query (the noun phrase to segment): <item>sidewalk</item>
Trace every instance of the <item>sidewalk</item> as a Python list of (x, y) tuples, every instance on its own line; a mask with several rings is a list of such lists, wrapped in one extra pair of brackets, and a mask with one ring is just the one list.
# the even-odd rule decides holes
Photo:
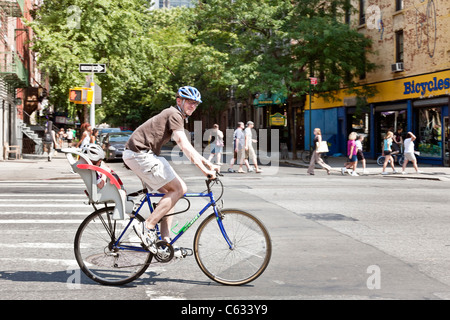
[[(48, 161), (46, 156), (38, 155), (24, 155), (24, 159), (20, 160), (8, 160), (0, 161), (0, 181), (11, 180), (44, 180), (67, 179), (80, 179), (79, 175), (72, 174), (70, 171), (70, 166), (64, 154), (59, 151), (53, 158), (51, 162)], [(400, 173), (394, 174), (389, 166), (386, 171), (390, 174), (382, 177), (397, 178), (422, 179), (429, 179), (446, 181), (450, 181), (450, 167), (435, 166), (424, 164), (419, 164), (419, 169), (425, 173), (420, 174), (416, 174), (411, 164), (407, 164), (406, 175), (401, 174), (401, 167), (396, 164), (396, 170)], [(292, 160), (292, 155), (290, 152), (289, 159), (279, 159), (279, 164), (283, 166), (291, 166), (299, 168), (306, 176), (306, 170), (309, 165), (300, 160)], [(332, 175), (341, 175), (341, 169), (346, 160), (346, 157), (328, 157), (328, 163), (333, 168)], [(376, 164), (376, 160), (370, 159), (366, 159), (366, 168), (369, 172), (366, 176), (381, 176), (382, 168)], [(270, 158), (265, 158), (261, 157), (262, 169), (264, 169), (264, 164), (270, 165)], [(362, 173), (362, 165), (358, 162), (357, 172)], [(224, 165), (221, 170), (225, 173), (229, 166)], [(323, 170), (320, 167), (316, 166), (317, 173)]]
[(79, 179), (80, 177), (78, 174), (76, 175), (70, 172), (70, 166), (64, 154), (62, 153), (57, 153), (53, 158), (51, 162), (47, 161), (47, 156), (35, 155), (23, 155), (23, 159), (19, 160), (8, 160), (0, 161), (0, 181), (11, 180), (15, 181), (20, 180), (42, 180), (65, 179)]
[[(407, 175), (401, 174), (402, 168), (395, 162), (395, 167), (398, 174), (392, 174), (392, 169), (389, 165), (385, 170), (389, 174), (384, 177), (406, 178), (425, 179), (450, 180), (450, 167), (436, 166), (425, 164), (418, 164), (419, 170), (424, 172), (421, 174), (417, 174), (409, 161), (406, 168)], [(337, 173), (341, 174), (341, 169), (346, 161), (347, 157), (333, 157), (329, 156), (327, 159), (328, 163), (333, 169), (332, 173)], [(374, 159), (366, 159), (366, 170), (368, 170), (368, 175), (376, 175), (381, 176), (382, 166), (379, 166)], [(305, 163), (300, 159), (294, 160), (292, 158), (292, 153), (289, 153), (289, 159), (280, 159), (280, 164), (295, 166), (301, 168), (308, 168), (309, 164)], [(357, 172), (359, 175), (363, 171), (361, 162), (358, 162)], [(316, 170), (321, 170), (320, 166), (316, 165)]]

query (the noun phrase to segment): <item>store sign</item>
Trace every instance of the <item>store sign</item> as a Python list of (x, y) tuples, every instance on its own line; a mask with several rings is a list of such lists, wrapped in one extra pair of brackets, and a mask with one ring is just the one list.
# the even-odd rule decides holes
[[(410, 99), (419, 99), (435, 97), (442, 95), (450, 95), (450, 70), (439, 72), (388, 81), (384, 81), (371, 85), (375, 87), (377, 92), (374, 96), (366, 98), (368, 103), (378, 103), (396, 101)], [(344, 89), (334, 93), (334, 99), (329, 99), (316, 95), (312, 101), (312, 109), (321, 109), (337, 107), (343, 107), (345, 101), (355, 97), (355, 96)], [(306, 97), (308, 102), (309, 96)]]
[(55, 123), (64, 124), (66, 124), (67, 120), (67, 118), (63, 116), (56, 116), (55, 119)]
[(418, 93), (422, 96), (424, 96), (428, 93), (432, 93), (435, 91), (439, 91), (444, 90), (450, 88), (450, 78), (442, 78), (438, 79), (437, 77), (433, 77), (433, 79), (429, 81), (417, 82), (413, 80), (404, 82), (404, 90), (403, 94), (406, 95)]
[(270, 116), (270, 125), (273, 126), (285, 126), (286, 121), (286, 117), (280, 113), (276, 113)]
[(258, 104), (263, 105), (269, 104), (273, 104), (273, 101), (271, 100), (258, 100)]

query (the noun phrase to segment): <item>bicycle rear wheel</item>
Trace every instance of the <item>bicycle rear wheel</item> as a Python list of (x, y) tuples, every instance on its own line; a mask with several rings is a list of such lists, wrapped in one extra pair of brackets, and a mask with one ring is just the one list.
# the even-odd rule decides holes
[[(99, 283), (107, 285), (122, 285), (130, 282), (136, 279), (145, 272), (151, 262), (153, 255), (148, 251), (142, 248), (141, 241), (134, 231), (131, 225), (124, 233), (125, 228), (129, 223), (131, 219), (119, 220), (113, 220), (112, 217), (114, 207), (107, 207), (98, 210), (89, 215), (81, 224), (76, 234), (74, 244), (75, 257), (82, 271), (90, 278)], [(143, 223), (144, 219), (140, 215), (136, 215), (136, 219)], [(120, 236), (120, 241), (116, 244)]]
[[(201, 270), (211, 279), (219, 283), (227, 285), (240, 285), (245, 284), (254, 280), (262, 274), (268, 265), (271, 257), (271, 240), (269, 234), (263, 224), (256, 218), (250, 214), (244, 211), (233, 209), (222, 210), (220, 220), (216, 218), (215, 214), (211, 214), (202, 222), (197, 231), (194, 240), (194, 250), (196, 260)], [(222, 223), (225, 231), (232, 244), (231, 250), (220, 229), (219, 223)]]

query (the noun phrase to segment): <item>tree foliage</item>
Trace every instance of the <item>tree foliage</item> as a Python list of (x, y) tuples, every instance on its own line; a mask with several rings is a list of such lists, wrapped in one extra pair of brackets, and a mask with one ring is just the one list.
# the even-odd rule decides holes
[(150, 74), (150, 69), (137, 61), (147, 61), (149, 54), (147, 50), (145, 32), (147, 25), (147, 2), (142, 0), (99, 0), (95, 1), (81, 0), (72, 1), (64, 0), (46, 0), (41, 7), (34, 12), (34, 20), (29, 23), (35, 33), (35, 37), (32, 49), (37, 52), (39, 68), (49, 75), (51, 84), (50, 101), (56, 106), (57, 110), (70, 110), (76, 107), (68, 103), (68, 89), (77, 86), (82, 86), (86, 83), (85, 74), (78, 72), (78, 63), (106, 63), (108, 73), (95, 75), (96, 81), (102, 88), (103, 98), (103, 108), (115, 107), (125, 89), (139, 83)]
[[(36, 35), (33, 48), (38, 54), (39, 67), (50, 75), (51, 85), (51, 102), (62, 109), (74, 108), (67, 101), (68, 88), (85, 83), (84, 74), (78, 73), (78, 63), (107, 63), (107, 73), (96, 76), (98, 84), (102, 87), (103, 103), (99, 110), (101, 115), (111, 123), (135, 125), (173, 103), (175, 92), (180, 85), (195, 85), (201, 90), (204, 102), (201, 106), (209, 110), (219, 110), (224, 109), (232, 89), (237, 99), (247, 99), (254, 93), (281, 93), (288, 97), (304, 95), (307, 91), (310, 75), (321, 78), (316, 90), (326, 95), (344, 86), (350, 89), (356, 88), (360, 76), (374, 67), (365, 57), (370, 48), (370, 41), (344, 23), (344, 15), (351, 7), (348, 0), (203, 0), (194, 8), (176, 8), (169, 10), (148, 10), (148, 0), (61, 0), (47, 0), (35, 14), (35, 20), (30, 23)], [(80, 9), (78, 25), (72, 22), (77, 13), (70, 10), (73, 6)], [(359, 95), (367, 94), (360, 90)]]

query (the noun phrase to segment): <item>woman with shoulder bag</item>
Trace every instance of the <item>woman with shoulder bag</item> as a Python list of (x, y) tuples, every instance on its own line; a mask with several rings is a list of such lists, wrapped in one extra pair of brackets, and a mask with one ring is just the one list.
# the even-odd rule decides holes
[(316, 162), (318, 164), (327, 171), (328, 175), (332, 174), (330, 172), (332, 168), (323, 161), (320, 154), (319, 149), (322, 143), (322, 139), (321, 132), (320, 128), (315, 128), (313, 132), (315, 136), (313, 141), (314, 143), (315, 148), (311, 155), (311, 158), (309, 167), (307, 171), (308, 175), (314, 175), (314, 170)]

